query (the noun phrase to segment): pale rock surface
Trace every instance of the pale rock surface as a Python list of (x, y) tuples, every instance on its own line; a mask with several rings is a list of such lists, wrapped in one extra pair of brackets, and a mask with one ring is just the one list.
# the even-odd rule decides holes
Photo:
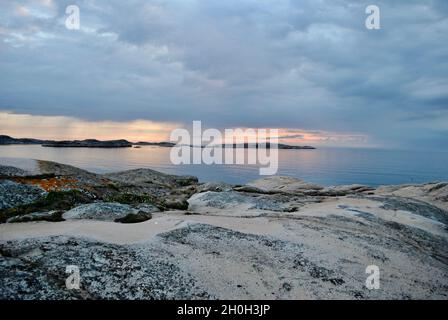
[(306, 182), (302, 180), (296, 178), (284, 176), (271, 176), (262, 178), (249, 183), (246, 185), (257, 188), (266, 192), (277, 192), (296, 193), (300, 193), (306, 190), (321, 190), (324, 188), (316, 184)]

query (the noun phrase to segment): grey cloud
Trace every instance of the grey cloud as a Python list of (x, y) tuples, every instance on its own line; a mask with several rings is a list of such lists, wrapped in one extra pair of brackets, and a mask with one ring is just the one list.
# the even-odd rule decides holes
[[(434, 145), (440, 145), (443, 130), (430, 130), (431, 123), (427, 115), (447, 108), (448, 92), (443, 90), (448, 82), (448, 33), (448, 6), (444, 0), (420, 1), (374, 1), (381, 8), (382, 30), (368, 31), (364, 28), (365, 8), (372, 1), (339, 0), (267, 1), (238, 0), (168, 1), (93, 1), (56, 1), (46, 17), (33, 16), (21, 17), (16, 14), (16, 5), (39, 8), (39, 1), (8, 2), (0, 16), (0, 108), (17, 112), (46, 115), (67, 115), (90, 119), (130, 120), (140, 118), (146, 119), (190, 122), (197, 119), (202, 120), (209, 126), (282, 127), (364, 133), (379, 143), (409, 146), (425, 135), (426, 144), (433, 137)], [(82, 31), (68, 31), (63, 26), (65, 7), (69, 4), (78, 4), (81, 10)], [(415, 121), (404, 121), (411, 116)]]

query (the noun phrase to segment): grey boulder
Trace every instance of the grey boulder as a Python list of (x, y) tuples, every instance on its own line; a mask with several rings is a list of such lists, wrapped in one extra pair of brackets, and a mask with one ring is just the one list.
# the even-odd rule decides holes
[(68, 211), (63, 214), (63, 218), (67, 220), (78, 219), (96, 220), (105, 221), (114, 221), (117, 219), (121, 219), (131, 214), (136, 214), (143, 213), (147, 214), (159, 211), (155, 206), (149, 205), (147, 204), (136, 207), (131, 206), (126, 204), (103, 202), (105, 203), (94, 203), (82, 205), (74, 208)]

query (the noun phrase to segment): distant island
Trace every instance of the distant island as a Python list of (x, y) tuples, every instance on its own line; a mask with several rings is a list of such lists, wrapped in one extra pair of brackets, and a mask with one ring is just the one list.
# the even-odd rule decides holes
[(142, 146), (151, 146), (168, 147), (173, 147), (177, 144), (170, 142), (138, 142), (133, 145)]
[[(40, 145), (44, 147), (54, 147), (75, 148), (79, 147), (90, 148), (128, 148), (134, 146), (150, 146), (169, 147), (173, 147), (177, 144), (170, 142), (146, 142), (142, 141), (134, 143), (128, 141), (124, 139), (102, 141), (94, 139), (76, 140), (67, 140), (61, 141), (36, 139), (30, 138), (15, 138), (5, 135), (0, 135), (0, 145), (14, 145), (18, 144), (33, 145)], [(246, 143), (242, 144), (222, 144), (221, 148), (271, 148), (271, 143), (261, 144), (251, 144)], [(283, 144), (276, 144), (278, 149), (315, 149), (315, 147), (309, 146), (298, 146)], [(195, 147), (197, 146), (190, 145), (190, 147)], [(200, 146), (203, 148), (206, 146)]]
[(100, 148), (113, 148), (132, 147), (133, 144), (126, 140), (117, 140), (101, 141), (94, 139), (64, 141), (44, 140), (28, 138), (15, 138), (5, 135), (0, 135), (0, 145), (13, 145), (17, 144), (36, 145), (41, 145), (44, 147), (77, 147)]
[(4, 145), (21, 144), (40, 144), (49, 143), (53, 141), (48, 140), (44, 140), (28, 138), (13, 138), (9, 136), (5, 135), (0, 135), (0, 145)]
[[(238, 144), (233, 143), (235, 144), (221, 144), (220, 146), (223, 148), (242, 148), (246, 149), (253, 148), (259, 149), (257, 148), (271, 148), (271, 144), (272, 143), (261, 144), (257, 143), (251, 144), (248, 143)], [(274, 146), (276, 145), (278, 149), (297, 149), (295, 150), (304, 149), (316, 149), (315, 147), (309, 146), (297, 146), (278, 143), (279, 144), (272, 144)], [(202, 147), (200, 148), (211, 147), (207, 145), (203, 146), (205, 145), (200, 146), (190, 145), (190, 147)]]
[(75, 147), (98, 148), (121, 148), (132, 147), (133, 144), (126, 140), (120, 139), (122, 140), (115, 140), (101, 141), (94, 139), (87, 139), (85, 140), (63, 141), (55, 141), (47, 143), (42, 144), (43, 147)]

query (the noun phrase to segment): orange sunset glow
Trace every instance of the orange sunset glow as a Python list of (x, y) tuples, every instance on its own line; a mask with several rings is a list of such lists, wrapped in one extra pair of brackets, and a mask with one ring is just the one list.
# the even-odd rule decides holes
[[(125, 139), (132, 142), (145, 141), (158, 142), (169, 141), (171, 131), (177, 128), (181, 128), (188, 127), (188, 124), (169, 122), (161, 122), (146, 120), (137, 120), (124, 122), (112, 121), (88, 121), (72, 117), (60, 116), (41, 116), (4, 112), (0, 112), (0, 120), (2, 123), (2, 133), (18, 138), (24, 137), (28, 138), (47, 139), (51, 140), (55, 139), (59, 140), (86, 139), (94, 138), (100, 140), (104, 140)], [(366, 147), (368, 137), (360, 134), (327, 132), (319, 130), (306, 130), (286, 128), (278, 128), (279, 142), (290, 144), (308, 144), (324, 146), (329, 145), (352, 146), (362, 145)], [(269, 128), (263, 128), (268, 130), (267, 133), (269, 136)], [(248, 128), (242, 128), (243, 131)]]

